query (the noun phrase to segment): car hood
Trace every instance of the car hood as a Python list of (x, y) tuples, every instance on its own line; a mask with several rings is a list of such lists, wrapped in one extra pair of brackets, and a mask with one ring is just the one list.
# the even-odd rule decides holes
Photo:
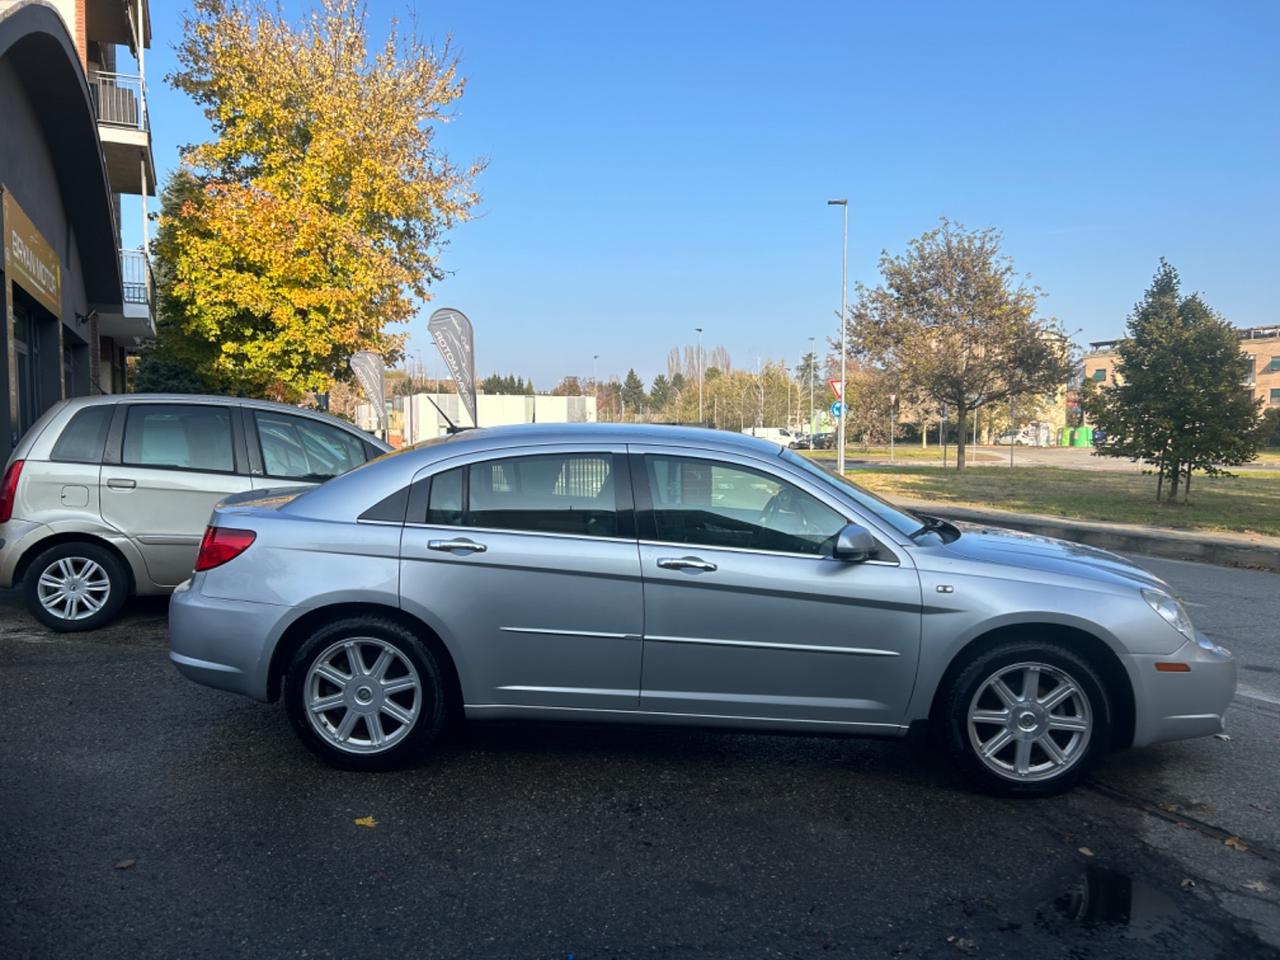
[(1139, 587), (1152, 587), (1171, 593), (1169, 586), (1161, 579), (1121, 556), (1106, 550), (1068, 541), (1007, 529), (967, 523), (955, 523), (963, 535), (944, 547), (947, 553), (976, 561), (1047, 572)]

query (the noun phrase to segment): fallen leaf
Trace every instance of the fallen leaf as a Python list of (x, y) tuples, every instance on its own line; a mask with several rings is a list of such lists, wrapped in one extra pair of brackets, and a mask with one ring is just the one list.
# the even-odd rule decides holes
[(1078, 852), (1085, 856), (1089, 857), (1093, 857), (1094, 855), (1093, 851), (1087, 847), (1079, 847)]
[(959, 950), (966, 953), (972, 953), (976, 951), (977, 947), (976, 943), (973, 939), (964, 937), (957, 937), (953, 935), (947, 937), (947, 942)]
[(1191, 878), (1185, 878), (1180, 882), (1180, 886), (1184, 889), (1190, 889), (1196, 886), (1195, 881)]
[(1231, 736), (1224, 733), (1219, 733), (1213, 735), (1215, 739), (1226, 742), (1233, 740)]
[(1238, 837), (1234, 836), (1230, 836), (1224, 840), (1224, 844), (1229, 847), (1238, 851), (1246, 851), (1249, 849), (1247, 844)]
[(136, 859), (131, 858), (119, 860), (113, 864), (113, 868), (117, 870), (124, 870), (133, 868), (136, 864)]
[(1267, 888), (1266, 884), (1261, 881), (1251, 881), (1244, 884), (1245, 888), (1259, 893), (1266, 892)]
[(376, 820), (372, 815), (354, 819), (356, 825), (367, 828), (374, 828), (377, 824)]

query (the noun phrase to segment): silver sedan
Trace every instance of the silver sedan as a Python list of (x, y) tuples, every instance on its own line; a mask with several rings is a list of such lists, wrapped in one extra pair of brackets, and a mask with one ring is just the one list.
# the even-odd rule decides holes
[(192, 578), (175, 592), (170, 609), (171, 659), (181, 673), (198, 682), (266, 701), (282, 698), (301, 740), (330, 764), (368, 770), (396, 767), (423, 755), (449, 718), (628, 722), (898, 737), (927, 728), (978, 786), (1010, 795), (1043, 795), (1077, 783), (1107, 750), (1218, 733), (1237, 681), (1232, 655), (1197, 631), (1167, 583), (1108, 551), (1000, 530), (963, 527), (906, 512), (794, 452), (748, 437), (697, 429), (583, 424), (472, 430), (380, 458), (316, 489), (236, 496), (216, 507)]

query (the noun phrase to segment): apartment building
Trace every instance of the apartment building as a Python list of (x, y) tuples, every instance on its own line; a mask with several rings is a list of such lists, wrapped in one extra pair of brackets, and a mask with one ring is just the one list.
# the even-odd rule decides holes
[(0, 342), (0, 395), (3, 399), (0, 460), (43, 411), (63, 397), (125, 390), (125, 355), (155, 335), (154, 290), (146, 249), (148, 234), (147, 208), (156, 188), (144, 75), (145, 53), (151, 42), (147, 0), (0, 0), (0, 230), (3, 234), (3, 272), (0, 276), (0, 307), (6, 320)]
[[(1244, 384), (1268, 407), (1280, 407), (1280, 326), (1273, 325), (1238, 329), (1238, 333), (1242, 351), (1249, 360), (1249, 370)], [(1082, 359), (1085, 378), (1099, 385), (1115, 382), (1120, 340), (1091, 342)]]

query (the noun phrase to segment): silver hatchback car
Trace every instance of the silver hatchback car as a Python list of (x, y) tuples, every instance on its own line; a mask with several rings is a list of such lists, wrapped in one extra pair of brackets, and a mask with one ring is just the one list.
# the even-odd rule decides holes
[(1237, 681), (1232, 656), (1195, 629), (1166, 583), (1114, 554), (1069, 543), (912, 516), (792, 451), (741, 435), (687, 428), (598, 425), (548, 425), (474, 430), (392, 454), (308, 492), (232, 498), (215, 509), (192, 579), (175, 591), (170, 608), (171, 660), (191, 680), (266, 701), (281, 697), (301, 739), (330, 764), (359, 769), (387, 769), (414, 759), (436, 738), (450, 713), (473, 719), (540, 719), (675, 724), (899, 737), (928, 724), (967, 773), (988, 790), (1023, 795), (1053, 793), (1079, 780), (1108, 749), (1218, 733)]
[(11, 456), (0, 484), (0, 588), (21, 584), (31, 614), (58, 631), (92, 630), (114, 619), (129, 594), (164, 594), (191, 575), (206, 521), (214, 504), (230, 494), (286, 484), (315, 484), (360, 465), (390, 449), (386, 444), (333, 417), (272, 402), (197, 395), (128, 394), (74, 398), (55, 404), (26, 433)]

